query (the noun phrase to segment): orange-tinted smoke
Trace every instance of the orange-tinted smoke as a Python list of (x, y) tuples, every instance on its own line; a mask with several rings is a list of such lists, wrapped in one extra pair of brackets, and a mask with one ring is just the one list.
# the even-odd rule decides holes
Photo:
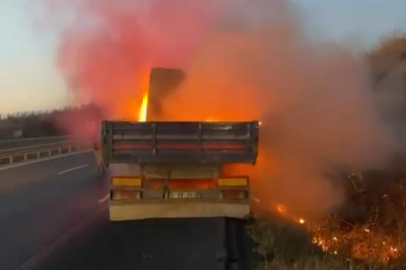
[[(67, 83), (71, 105), (76, 105), (90, 102), (98, 106), (102, 109), (104, 117), (109, 119), (138, 120), (140, 108), (144, 94), (148, 91), (150, 68), (157, 66), (187, 66), (194, 49), (207, 31), (214, 18), (213, 4), (211, 0), (195, 0), (191, 1), (173, 0), (169, 1), (163, 0), (134, 1), (120, 0), (116, 1), (104, 0), (43, 0), (52, 11), (53, 20), (58, 21), (60, 17), (66, 18), (68, 22), (61, 33), (56, 55), (56, 65)], [(67, 117), (59, 120), (58, 125), (72, 133), (78, 134), (77, 126), (83, 126), (80, 136), (86, 139), (97, 137), (100, 133), (100, 119), (91, 119), (99, 125), (89, 125), (87, 120), (91, 115), (83, 114), (83, 122)]]
[[(246, 3), (241, 5), (239, 13), (223, 20), (221, 27), (207, 36), (193, 56), (187, 79), (180, 89), (165, 101), (165, 111), (170, 112), (173, 119), (202, 120), (208, 119), (229, 120), (261, 120), (259, 157), (257, 166), (250, 173), (255, 195), (263, 207), (270, 208), (283, 203), (289, 210), (310, 215), (324, 212), (340, 204), (342, 197), (340, 184), (325, 179), (323, 173), (339, 168), (353, 170), (359, 170), (381, 166), (387, 161), (394, 147), (391, 135), (385, 127), (375, 106), (370, 89), (368, 75), (362, 61), (350, 48), (330, 43), (317, 42), (306, 37), (299, 19), (286, 1), (255, 1), (255, 4)], [(232, 26), (224, 28), (228, 21), (232, 22)], [(234, 168), (235, 172), (243, 168)]]
[(76, 17), (61, 34), (61, 38), (57, 52), (57, 65), (66, 79), (75, 102), (80, 103), (91, 101), (103, 107), (109, 117), (135, 120), (137, 116), (136, 112), (147, 89), (150, 69), (155, 66), (183, 66), (187, 65), (194, 48), (199, 41), (210, 24), (212, 16), (211, 1), (196, 0), (192, 1), (173, 0), (131, 1), (90, 0), (58, 1), (49, 0), (53, 9), (61, 13), (75, 12)]

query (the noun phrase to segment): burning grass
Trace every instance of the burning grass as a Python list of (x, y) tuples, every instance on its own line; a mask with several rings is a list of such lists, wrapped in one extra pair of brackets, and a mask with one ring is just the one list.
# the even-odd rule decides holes
[(250, 226), (249, 230), (253, 240), (256, 244), (255, 252), (259, 258), (257, 269), (302, 269), (306, 270), (329, 269), (337, 270), (352, 269), (406, 269), (406, 183), (393, 183), (385, 184), (367, 192), (352, 195), (349, 199), (349, 204), (320, 222), (307, 222), (303, 224), (293, 219), (288, 220), (286, 215), (275, 214), (259, 219)]
[(324, 252), (316, 245), (312, 243), (312, 238), (304, 226), (293, 222), (290, 222), (278, 216), (274, 216), (256, 220), (249, 228), (249, 232), (255, 244), (254, 252), (256, 256), (256, 269), (261, 270), (284, 270), (290, 269), (317, 270), (326, 269), (339, 270), (348, 269), (353, 266), (351, 262), (337, 256), (333, 256)]
[[(320, 269), (342, 270), (351, 269), (355, 270), (360, 269), (404, 269), (403, 258), (398, 258), (389, 262), (387, 259), (391, 256), (396, 256), (401, 255), (400, 250), (395, 250), (390, 243), (384, 245), (381, 239), (391, 239), (386, 235), (372, 235), (366, 236), (362, 232), (362, 228), (355, 229), (349, 234), (336, 232), (335, 237), (321, 232), (309, 231), (303, 226), (283, 221), (278, 217), (271, 221), (267, 220), (256, 221), (249, 229), (251, 237), (256, 244), (254, 251), (257, 257), (256, 264), (256, 269), (261, 270), (280, 270), (289, 269), (316, 270)], [(367, 247), (372, 247), (370, 254), (362, 251)], [(373, 246), (374, 243), (380, 243), (380, 245)]]

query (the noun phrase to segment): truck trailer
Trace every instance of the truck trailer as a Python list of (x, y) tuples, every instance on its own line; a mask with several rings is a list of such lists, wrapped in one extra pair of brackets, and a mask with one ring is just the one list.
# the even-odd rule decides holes
[(250, 212), (250, 190), (249, 179), (247, 175), (235, 175), (223, 168), (231, 164), (250, 164), (255, 165), (257, 157), (258, 135), (258, 121), (244, 122), (142, 122), (120, 121), (104, 121), (102, 129), (102, 144), (104, 161), (108, 164), (124, 164), (133, 167), (132, 174), (123, 174), (113, 169), (110, 181), (110, 197), (109, 206), (110, 220), (115, 221), (155, 218), (202, 217), (215, 217), (219, 216), (239, 218), (249, 217)]
[(248, 175), (234, 175), (228, 166), (239, 164), (256, 164), (258, 152), (259, 121), (230, 122), (194, 121), (187, 122), (166, 120), (165, 113), (159, 106), (159, 97), (165, 98), (178, 85), (183, 81), (185, 75), (181, 70), (156, 68), (151, 71), (149, 93), (151, 97), (146, 122), (128, 121), (102, 121), (102, 153), (104, 162), (110, 169), (110, 193), (109, 208), (110, 220), (117, 221), (156, 218), (209, 217), (224, 217), (245, 218), (250, 216), (250, 183)]

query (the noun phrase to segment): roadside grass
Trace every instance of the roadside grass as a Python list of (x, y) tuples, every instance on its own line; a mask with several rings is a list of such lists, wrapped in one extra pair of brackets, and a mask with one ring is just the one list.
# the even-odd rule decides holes
[(403, 258), (400, 258), (390, 263), (385, 264), (372, 260), (362, 260), (349, 256), (325, 252), (311, 241), (313, 237), (307, 228), (300, 224), (286, 220), (277, 215), (254, 219), (248, 226), (248, 232), (254, 243), (253, 253), (255, 269), (258, 270), (379, 270), (397, 270), (406, 269)]

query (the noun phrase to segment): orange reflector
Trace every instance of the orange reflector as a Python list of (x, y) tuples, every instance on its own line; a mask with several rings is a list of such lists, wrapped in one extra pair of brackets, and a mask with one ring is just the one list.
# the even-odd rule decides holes
[(234, 200), (245, 199), (247, 198), (246, 193), (245, 191), (241, 190), (225, 190), (221, 192), (221, 199), (227, 199)]
[(136, 199), (140, 199), (141, 197), (141, 192), (139, 191), (134, 191), (118, 190), (120, 191), (114, 190), (116, 191), (112, 191), (112, 200), (115, 201), (127, 200)]
[(118, 186), (135, 187), (140, 187), (142, 182), (142, 179), (139, 177), (112, 177), (111, 182), (112, 185), (114, 186)]
[(248, 184), (248, 179), (243, 177), (240, 177), (236, 178), (222, 178), (218, 179), (218, 186), (220, 187), (235, 186), (247, 186)]

